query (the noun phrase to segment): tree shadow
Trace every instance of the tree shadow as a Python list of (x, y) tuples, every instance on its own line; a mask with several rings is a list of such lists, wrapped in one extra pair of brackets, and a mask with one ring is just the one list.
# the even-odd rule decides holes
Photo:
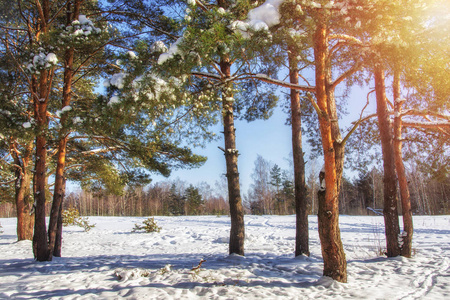
[[(152, 274), (156, 274), (168, 265), (172, 265), (170, 270), (185, 275), (184, 279), (173, 284), (162, 282), (154, 282), (150, 280), (145, 284), (139, 283), (140, 288), (151, 288), (164, 289), (168, 288), (185, 289), (191, 289), (197, 287), (211, 288), (220, 286), (265, 287), (271, 287), (286, 288), (290, 287), (307, 288), (318, 284), (317, 280), (321, 278), (321, 272), (306, 270), (305, 266), (322, 263), (318, 260), (307, 258), (301, 259), (290, 257), (273, 255), (268, 258), (263, 258), (251, 254), (247, 257), (218, 255), (199, 253), (195, 254), (181, 253), (177, 254), (152, 254), (140, 256), (126, 255), (103, 255), (80, 257), (71, 257), (55, 258), (50, 262), (37, 262), (32, 259), (0, 260), (0, 273), (4, 276), (18, 276), (25, 281), (36, 280), (32, 277), (44, 275), (60, 276), (61, 280), (72, 274), (81, 273), (88, 276), (107, 272), (112, 288), (63, 288), (49, 291), (27, 290), (20, 290), (8, 297), (15, 299), (43, 299), (57, 297), (93, 294), (97, 295), (103, 292), (112, 292), (118, 295), (123, 289), (130, 289), (129, 281), (123, 284), (115, 274), (117, 270), (130, 270), (137, 269), (147, 271)], [(189, 275), (193, 267), (197, 266), (202, 258), (206, 260), (202, 265), (201, 270), (217, 274), (219, 270), (226, 270), (230, 277), (219, 282), (205, 281)], [(251, 280), (247, 281), (238, 275), (245, 270), (252, 273)], [(4, 296), (0, 292), (0, 299)]]

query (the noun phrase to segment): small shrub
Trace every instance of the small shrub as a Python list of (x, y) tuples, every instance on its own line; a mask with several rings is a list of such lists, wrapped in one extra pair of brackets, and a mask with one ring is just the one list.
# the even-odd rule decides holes
[(78, 226), (84, 228), (84, 231), (87, 232), (94, 227), (95, 227), (95, 224), (90, 224), (87, 217), (84, 217), (84, 218), (79, 215), (79, 211), (75, 208), (74, 207), (70, 207), (69, 209), (63, 211), (62, 214), (63, 221), (63, 226), (69, 226), (73, 225), (74, 226)]
[(143, 221), (143, 225), (135, 224), (135, 226), (132, 231), (133, 232), (140, 231), (138, 230), (143, 230), (148, 233), (156, 232), (160, 232), (161, 228), (161, 227), (157, 225), (156, 221), (154, 220), (154, 216)]
[(0, 234), (3, 233), (2, 226), (0, 222)]

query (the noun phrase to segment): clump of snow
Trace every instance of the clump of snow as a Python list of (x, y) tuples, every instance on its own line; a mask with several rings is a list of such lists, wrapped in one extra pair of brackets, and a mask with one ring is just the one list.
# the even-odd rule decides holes
[(63, 112), (67, 112), (73, 109), (72, 108), (71, 106), (66, 106), (62, 108), (62, 112), (65, 113)]
[(116, 87), (119, 89), (124, 89), (125, 79), (128, 75), (129, 74), (121, 72), (116, 74), (115, 74), (108, 80), (103, 83), (104, 86), (107, 87), (111, 86), (111, 85)]
[(246, 21), (240, 21), (240, 20), (232, 22), (231, 29), (235, 31), (240, 33), (244, 38), (250, 38), (251, 34), (249, 30), (250, 29), (254, 31), (266, 31), (271, 27), (280, 23), (280, 18), (279, 5), (285, 0), (266, 0), (262, 5), (255, 8), (249, 11), (248, 17)]
[(79, 15), (78, 20), (74, 20), (69, 26), (63, 27), (63, 32), (59, 35), (64, 40), (70, 39), (79, 41), (86, 40), (89, 36), (93, 34), (97, 34), (101, 33), (101, 29), (96, 27), (93, 22), (86, 17), (86, 15)]
[(26, 122), (22, 124), (23, 128), (25, 128), (26, 129), (31, 127), (31, 123), (30, 122)]
[(163, 41), (156, 41), (151, 45), (150, 50), (151, 52), (162, 53), (167, 52), (168, 50), (168, 49), (164, 43)]
[(47, 69), (49, 69), (55, 66), (58, 62), (58, 60), (56, 54), (51, 52), (50, 53), (46, 53), (44, 49), (40, 48), (38, 49), (39, 53), (35, 54), (32, 54), (32, 58), (31, 62), (27, 64), (26, 68), (32, 73), (38, 73), (42, 70)]
[(118, 96), (116, 95), (115, 95), (111, 97), (107, 105), (110, 106), (114, 106), (112, 105), (116, 104), (120, 103), (120, 100)]
[(47, 54), (46, 59), (45, 59), (47, 63), (48, 64), (52, 65), (56, 65), (58, 61), (56, 54), (52, 53), (48, 53), (50, 54)]
[(183, 40), (183, 38), (181, 37), (179, 38), (178, 38), (176, 42), (171, 45), (166, 53), (162, 53), (159, 57), (158, 60), (158, 64), (162, 64), (168, 60), (172, 58), (177, 54), (181, 54), (181, 52), (178, 46)]
[(267, 0), (264, 4), (254, 9), (250, 10), (248, 17), (250, 22), (254, 22), (259, 21), (266, 23), (269, 28), (280, 23), (280, 19), (279, 6), (285, 0)]
[(137, 57), (136, 53), (132, 51), (128, 51), (128, 55), (132, 60), (137, 59)]

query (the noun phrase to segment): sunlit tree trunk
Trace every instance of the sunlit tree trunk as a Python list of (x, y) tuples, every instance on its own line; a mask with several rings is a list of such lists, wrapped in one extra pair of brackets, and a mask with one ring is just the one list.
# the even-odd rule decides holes
[(401, 255), (407, 257), (411, 257), (412, 240), (413, 232), (413, 224), (411, 206), (410, 196), (402, 154), (402, 119), (401, 115), (403, 102), (400, 98), (400, 81), (398, 69), (394, 69), (394, 83), (393, 87), (395, 115), (394, 120), (394, 141), (395, 163), (399, 185), (401, 198), (403, 222), (403, 233), (401, 236), (402, 241), (401, 250)]
[[(52, 207), (51, 211), (48, 231), (49, 241), (49, 256), (48, 260), (52, 259), (53, 251), (60, 256), (61, 250), (59, 249), (55, 249), (55, 242), (58, 235), (62, 236), (62, 232), (58, 232), (58, 220), (60, 217), (61, 208), (65, 193), (65, 182), (64, 173), (66, 162), (66, 152), (68, 135), (68, 131), (66, 127), (67, 114), (63, 114), (60, 121), (61, 125), (61, 129), (59, 133), (59, 139), (57, 157), (57, 163), (55, 175), (55, 182)], [(66, 50), (64, 60), (64, 81), (62, 103), (62, 108), (70, 105), (71, 99), (73, 75), (74, 48), (73, 47)], [(81, 1), (77, 0), (73, 3), (69, 1), (67, 4), (67, 26), (71, 25), (73, 21), (78, 19)], [(62, 243), (58, 243), (59, 248)], [(62, 231), (62, 225), (60, 228)]]
[(328, 276), (338, 281), (343, 282), (347, 282), (347, 265), (340, 235), (339, 222), (338, 197), (338, 184), (339, 182), (337, 170), (341, 162), (336, 163), (336, 151), (333, 136), (332, 119), (329, 113), (329, 100), (335, 99), (328, 99), (327, 80), (329, 75), (328, 52), (328, 31), (327, 27), (323, 21), (319, 20), (316, 26), (314, 37), (314, 51), (316, 74), (315, 73), (316, 85), (316, 94), (317, 104), (320, 111), (318, 115), (324, 156), (324, 177), (325, 185), (319, 190), (318, 195), (319, 204), (318, 215), (319, 235), (321, 243), (322, 254), (324, 261), (324, 266), (323, 275)]
[[(306, 193), (305, 172), (305, 164), (303, 155), (302, 140), (301, 107), (299, 91), (291, 89), (290, 93), (291, 107), (291, 120), (292, 142), (293, 155), (294, 175), (295, 206), (296, 214), (296, 233), (295, 256), (298, 256), (303, 254), (309, 256), (309, 241), (308, 218), (308, 210)], [(290, 73), (290, 83), (297, 84), (299, 83), (299, 79), (296, 54), (294, 48), (288, 49)]]
[(392, 257), (400, 255), (400, 250), (398, 242), (398, 237), (400, 232), (399, 225), (397, 205), (398, 198), (397, 193), (394, 152), (392, 126), (391, 126), (388, 112), (386, 95), (384, 70), (381, 64), (376, 64), (374, 73), (375, 77), (375, 83), (377, 106), (377, 111), (382, 150), (383, 158), (384, 177), (383, 181), (384, 185), (384, 209), (383, 211), (385, 223), (385, 230), (387, 249), (387, 256)]

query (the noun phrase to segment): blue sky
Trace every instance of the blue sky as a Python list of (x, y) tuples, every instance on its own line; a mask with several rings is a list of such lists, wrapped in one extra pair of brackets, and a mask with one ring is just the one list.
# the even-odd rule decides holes
[[(240, 174), (241, 188), (242, 195), (246, 194), (252, 182), (251, 176), (257, 156), (260, 155), (265, 159), (280, 166), (283, 169), (289, 169), (289, 160), (292, 153), (291, 146), (291, 130), (289, 126), (285, 125), (287, 114), (278, 106), (270, 120), (260, 120), (252, 122), (240, 121), (235, 121), (236, 131), (236, 146), (240, 154), (238, 161), (238, 169)], [(220, 176), (226, 172), (224, 154), (217, 146), (223, 147), (223, 139), (220, 132), (223, 131), (220, 123), (216, 128), (216, 132), (221, 138), (214, 142), (209, 144), (204, 148), (198, 148), (194, 149), (195, 153), (209, 157), (207, 161), (201, 168), (191, 169), (174, 170), (169, 178), (153, 175), (153, 183), (166, 180), (179, 179), (195, 185), (201, 182), (206, 182), (213, 188), (216, 181), (220, 181)], [(366, 102), (367, 88), (363, 89), (354, 86), (348, 100), (348, 107), (349, 115), (344, 118), (340, 123), (343, 129), (352, 122), (358, 119), (362, 108)], [(364, 115), (375, 112), (375, 100), (372, 96), (371, 102)], [(309, 154), (309, 149), (307, 144), (304, 139), (303, 143), (305, 155), (305, 159), (308, 160)], [(322, 162), (319, 158), (317, 168), (321, 168)]]

